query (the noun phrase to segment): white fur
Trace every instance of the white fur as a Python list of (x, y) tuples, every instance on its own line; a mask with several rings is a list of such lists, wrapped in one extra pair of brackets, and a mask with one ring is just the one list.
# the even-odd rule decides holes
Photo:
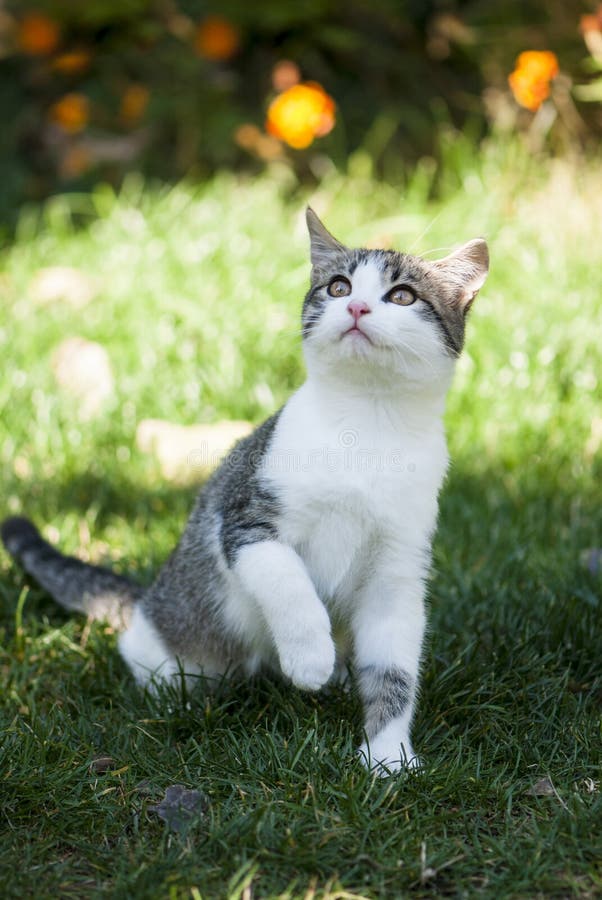
[(291, 547), (276, 541), (265, 541), (248, 545), (239, 552), (235, 568), (243, 589), (251, 600), (255, 602), (272, 635), (283, 673), (298, 687), (309, 690), (317, 690), (325, 684), (334, 670), (335, 650), (330, 631), (329, 617), (300, 558)]
[(199, 666), (186, 662), (180, 661), (168, 651), (155, 627), (144, 614), (142, 607), (138, 606), (134, 609), (129, 627), (119, 638), (119, 650), (124, 660), (131, 670), (138, 684), (144, 687), (160, 681), (168, 681), (183, 672), (189, 674), (199, 674), (200, 670)]
[[(353, 275), (351, 293), (344, 297), (330, 300), (305, 343), (305, 352), (309, 371), (321, 377), (329, 376), (337, 381), (361, 386), (366, 390), (393, 391), (397, 388), (421, 393), (430, 386), (437, 392), (441, 385), (448, 388), (453, 370), (453, 360), (444, 351), (440, 335), (430, 322), (424, 320), (419, 313), (422, 300), (406, 307), (380, 301), (388, 285), (384, 282), (382, 273), (372, 260), (358, 265)], [(367, 338), (344, 334), (354, 322), (347, 309), (348, 303), (355, 300), (366, 303), (371, 312), (360, 317), (359, 326)]]
[[(379, 302), (385, 288), (379, 268), (371, 262), (359, 266), (352, 278), (352, 296), (330, 301), (305, 343), (309, 377), (282, 410), (261, 472), (281, 505), (279, 540), (258, 542), (241, 548), (232, 571), (227, 572), (231, 590), (222, 610), (223, 620), (247, 642), (251, 670), (263, 663), (275, 665), (298, 687), (316, 691), (343, 668), (351, 649), (356, 667), (398, 668), (412, 676), (412, 696), (404, 714), (391, 720), (360, 752), (369, 765), (398, 769), (414, 758), (409, 732), (425, 625), (424, 588), (431, 538), (436, 524), (437, 498), (448, 462), (442, 419), (453, 364), (432, 324), (423, 320), (414, 308)], [(141, 683), (153, 676), (172, 677), (179, 669), (149, 622), (137, 609), (130, 627), (121, 639), (120, 650)], [(354, 321), (346, 306), (351, 299), (364, 300), (372, 310), (359, 321), (367, 336), (345, 334)], [(337, 624), (334, 638), (331, 632), (331, 620)]]
[(394, 772), (406, 767), (416, 769), (420, 767), (420, 761), (413, 751), (409, 733), (411, 714), (409, 712), (403, 716), (392, 719), (372, 741), (364, 741), (357, 752), (362, 762), (370, 768), (374, 768), (379, 775), (388, 775), (387, 770)]
[[(270, 634), (283, 672), (298, 686), (315, 691), (331, 677), (335, 660), (329, 617), (334, 616), (339, 626), (338, 655), (341, 662), (352, 643), (356, 666), (400, 667), (417, 681), (425, 623), (424, 588), (430, 544), (437, 517), (437, 497), (448, 462), (442, 419), (445, 396), (454, 367), (431, 323), (423, 322), (414, 309), (369, 301), (382, 295), (381, 273), (374, 264), (357, 267), (351, 297), (331, 301), (306, 342), (309, 376), (281, 413), (263, 472), (283, 507), (281, 542), (268, 541), (243, 548), (235, 569), (240, 584), (229, 600), (228, 619), (261, 621)], [(398, 769), (414, 758), (409, 732), (413, 701), (404, 714), (393, 720), (360, 752), (369, 765)], [(372, 342), (357, 336), (343, 336), (352, 321), (346, 305), (353, 298), (363, 299), (373, 310), (360, 321)]]

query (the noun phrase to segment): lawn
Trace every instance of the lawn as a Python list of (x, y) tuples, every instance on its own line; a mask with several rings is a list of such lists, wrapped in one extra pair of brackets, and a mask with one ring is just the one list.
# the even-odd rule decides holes
[[(156, 699), (143, 696), (128, 678), (109, 627), (70, 618), (0, 552), (2, 785), (0, 875), (4, 897), (345, 898), (404, 896), (594, 898), (602, 891), (600, 555), (590, 552), (602, 547), (601, 459), (602, 168), (591, 163), (543, 163), (494, 143), (468, 165), (450, 151), (433, 201), (431, 166), (423, 164), (403, 189), (374, 183), (360, 155), (347, 176), (330, 174), (309, 198), (334, 232), (349, 244), (386, 243), (415, 252), (439, 252), (479, 234), (489, 238), (492, 262), (491, 276), (475, 306), (446, 417), (453, 464), (444, 490), (431, 584), (431, 627), (414, 738), (427, 767), (421, 775), (373, 779), (353, 756), (362, 731), (358, 699), (335, 688), (313, 696), (267, 680), (186, 694), (175, 690)], [(302, 197), (280, 170), (255, 181), (222, 174), (206, 185), (156, 189), (131, 178), (119, 196), (101, 187), (92, 195), (51, 200), (43, 212), (23, 212), (15, 240), (1, 257), (0, 390), (1, 513), (26, 512), (66, 549), (150, 580), (179, 535), (195, 490), (165, 478), (155, 460), (136, 447), (136, 426), (147, 417), (185, 424), (233, 419), (262, 420), (302, 381), (298, 312), (309, 274)], [(76, 334), (105, 346), (115, 378), (115, 391), (94, 415), (82, 415), (82, 400), (58, 388), (52, 370), (57, 345)], [(203, 813), (179, 833), (149, 810), (174, 783), (204, 793)], [(40, 297), (40, 269), (73, 266), (88, 278), (93, 296), (87, 303)]]

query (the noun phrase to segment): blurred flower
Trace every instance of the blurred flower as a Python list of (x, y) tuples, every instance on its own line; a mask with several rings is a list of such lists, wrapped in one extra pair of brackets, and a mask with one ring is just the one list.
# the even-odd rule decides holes
[(309, 146), (315, 138), (325, 135), (331, 131), (335, 123), (335, 102), (315, 81), (294, 85), (277, 96), (270, 104), (267, 115), (266, 128), (270, 134), (281, 139), (295, 149), (301, 149)]
[(428, 35), (426, 48), (429, 55), (433, 58), (442, 60), (448, 58), (452, 51), (452, 45), (470, 45), (475, 43), (475, 33), (470, 27), (466, 25), (460, 17), (451, 12), (442, 12), (433, 16), (428, 25)]
[(599, 4), (598, 8), (595, 13), (582, 15), (580, 21), (580, 32), (585, 33), (588, 31), (595, 31), (602, 32), (602, 4)]
[(234, 140), (241, 147), (249, 152), (253, 153), (265, 161), (269, 161), (283, 157), (283, 149), (280, 141), (264, 133), (255, 125), (251, 123), (244, 123), (237, 128), (234, 133)]
[(278, 92), (282, 92), (299, 83), (301, 76), (299, 66), (294, 62), (290, 60), (280, 60), (274, 65), (271, 76), (274, 89)]
[(61, 177), (68, 179), (76, 178), (88, 171), (93, 166), (93, 161), (89, 152), (86, 148), (75, 144), (74, 146), (68, 147), (60, 161), (59, 170)]
[(88, 98), (79, 93), (70, 93), (65, 95), (52, 105), (49, 112), (51, 120), (65, 131), (72, 133), (76, 133), (82, 130), (87, 124), (89, 117), (89, 103)]
[(51, 64), (54, 70), (66, 75), (73, 75), (78, 74), (86, 70), (90, 64), (91, 60), (91, 55), (87, 50), (75, 50), (64, 53), (56, 57)]
[(580, 21), (580, 30), (588, 50), (593, 57), (598, 58), (602, 57), (602, 4), (600, 4), (597, 10), (594, 14), (582, 15)]
[(514, 71), (508, 76), (508, 81), (516, 101), (522, 106), (532, 111), (536, 111), (550, 94), (550, 81), (554, 79), (559, 71), (558, 59), (552, 51), (525, 51), (518, 56)]
[(184, 41), (188, 41), (194, 38), (195, 30), (195, 25), (192, 19), (188, 16), (177, 11), (174, 11), (169, 14), (166, 22), (168, 31), (177, 38)]
[(197, 29), (194, 42), (195, 49), (198, 54), (214, 61), (225, 61), (234, 56), (240, 47), (240, 34), (238, 29), (225, 18), (218, 16), (207, 16), (200, 24)]
[(236, 128), (234, 135), (235, 142), (245, 149), (253, 149), (258, 139), (262, 133), (258, 127), (250, 123), (244, 123)]
[(120, 119), (127, 124), (133, 124), (141, 119), (148, 105), (150, 94), (149, 90), (144, 85), (138, 84), (132, 84), (127, 87), (122, 96), (120, 108)]
[(20, 21), (17, 34), (17, 44), (20, 50), (27, 55), (38, 56), (48, 55), (56, 49), (60, 39), (60, 28), (58, 24), (43, 13), (34, 11), (27, 14)]

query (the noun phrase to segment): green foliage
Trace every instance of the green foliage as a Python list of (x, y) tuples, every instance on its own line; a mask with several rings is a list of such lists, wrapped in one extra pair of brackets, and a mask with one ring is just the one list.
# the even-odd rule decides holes
[[(536, 144), (558, 150), (597, 142), (601, 121), (594, 87), (586, 84), (588, 54), (578, 28), (580, 11), (569, 4), (550, 4), (541, 0), (483, 3), (467, 0), (444, 5), (408, 0), (355, 0), (342, 4), (328, 0), (294, 3), (266, 0), (251, 4), (236, 0), (215, 4), (192, 0), (178, 2), (38, 0), (16, 3), (0, 21), (0, 99), (5, 127), (0, 146), (0, 171), (7, 173), (0, 199), (0, 217), (13, 220), (15, 208), (24, 199), (36, 200), (65, 189), (88, 189), (100, 179), (118, 185), (126, 171), (135, 169), (160, 179), (206, 176), (225, 166), (258, 171), (277, 157), (304, 181), (319, 177), (334, 164), (340, 169), (359, 148), (368, 149), (380, 174), (394, 181), (420, 158), (438, 153), (441, 128), (471, 126), (475, 141), (498, 126), (516, 133), (535, 131)], [(319, 82), (338, 104), (336, 129), (300, 152), (264, 139), (265, 111), (278, 89), (273, 68), (284, 59), (297, 64), (301, 79)], [(517, 53), (529, 48), (554, 50), (562, 71), (546, 115), (538, 118), (516, 106), (506, 83)], [(215, 33), (201, 41), (201, 29), (217, 13), (231, 32), (232, 44), (223, 46)], [(33, 29), (34, 45), (23, 37), (23, 24), (33, 11), (47, 17)], [(86, 111), (71, 118), (63, 103), (74, 94), (86, 99)], [(571, 79), (578, 85), (579, 110), (572, 101)], [(255, 126), (251, 137), (240, 138), (240, 126)]]
[[(116, 653), (114, 634), (61, 613), (3, 554), (0, 560), (2, 827), (0, 861), (3, 896), (234, 897), (334, 897), (593, 897), (600, 893), (600, 577), (580, 564), (583, 550), (602, 547), (600, 505), (599, 322), (602, 287), (602, 223), (599, 167), (544, 166), (497, 142), (469, 164), (455, 143), (435, 202), (430, 201), (433, 172), (422, 166), (403, 193), (365, 177), (331, 175), (311, 199), (339, 237), (355, 245), (371, 240), (425, 253), (484, 233), (491, 245), (492, 274), (471, 315), (466, 349), (449, 402), (448, 423), (453, 464), (443, 497), (432, 584), (431, 631), (414, 742), (426, 761), (425, 774), (374, 781), (353, 757), (361, 726), (357, 697), (333, 689), (312, 697), (267, 680), (186, 694), (176, 689), (153, 701), (135, 689)], [(181, 530), (194, 493), (167, 483), (135, 445), (136, 422), (151, 415), (186, 422), (245, 416), (258, 420), (273, 410), (302, 378), (298, 329), (299, 305), (309, 273), (300, 200), (288, 197), (289, 182), (221, 175), (203, 186), (150, 190), (131, 178), (117, 196), (104, 186), (89, 196), (54, 199), (39, 215), (21, 219), (15, 245), (1, 258), (3, 304), (9, 315), (0, 333), (3, 366), (0, 384), (1, 509), (26, 512), (59, 532), (61, 545), (151, 578)], [(105, 344), (117, 377), (115, 398), (98, 417), (82, 423), (77, 404), (56, 389), (50, 371), (57, 342), (74, 333)], [(97, 296), (79, 311), (60, 301), (41, 307), (34, 302), (37, 272), (58, 261), (96, 277)], [(209, 808), (184, 836), (172, 833), (148, 809), (176, 782), (208, 794)], [(91, 761), (108, 754), (115, 765), (102, 775), (90, 769)]]

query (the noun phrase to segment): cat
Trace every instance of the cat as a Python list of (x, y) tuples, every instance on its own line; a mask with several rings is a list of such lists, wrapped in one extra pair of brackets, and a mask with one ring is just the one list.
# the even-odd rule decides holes
[(346, 673), (349, 661), (364, 705), (364, 739), (358, 751), (364, 764), (383, 775), (420, 765), (412, 747), (410, 729), (416, 700), (425, 623), (425, 590), (440, 489), (449, 463), (442, 417), (455, 363), (463, 347), (466, 315), (489, 270), (487, 242), (475, 239), (435, 262), (389, 250), (349, 249), (330, 234), (310, 207), (306, 214), (311, 250), (311, 279), (300, 315), (307, 380), (279, 411), (236, 445), (201, 490), (182, 537), (153, 584), (146, 589), (113, 572), (64, 556), (48, 544), (29, 520), (17, 516), (4, 521), (1, 534), (6, 548), (62, 606), (121, 624), (120, 653), (140, 685), (150, 687), (185, 673), (215, 678), (236, 670), (249, 676), (261, 669), (275, 670), (303, 691), (316, 691)]

